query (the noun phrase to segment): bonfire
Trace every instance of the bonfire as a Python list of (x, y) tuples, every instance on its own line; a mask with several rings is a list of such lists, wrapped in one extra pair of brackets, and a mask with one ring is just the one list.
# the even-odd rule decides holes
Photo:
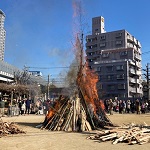
[(98, 78), (97, 74), (93, 71), (89, 69), (87, 64), (83, 62), (83, 54), (82, 44), (77, 35), (76, 42), (76, 48), (79, 52), (77, 60), (79, 60), (79, 69), (77, 73), (76, 82), (75, 80), (76, 86), (75, 91), (71, 96), (67, 97), (60, 96), (60, 97), (56, 102), (56, 104), (52, 107), (51, 108), (45, 118), (42, 128), (43, 130), (43, 128), (56, 131), (88, 131), (93, 130), (99, 128), (103, 128), (106, 126), (113, 126), (113, 125), (105, 113), (104, 108), (103, 102), (99, 100), (97, 92), (96, 83), (97, 85)]
[[(81, 17), (82, 10), (81, 3), (76, 1), (73, 4), (74, 12), (73, 16), (75, 21), (74, 26), (75, 24), (74, 29), (79, 28), (80, 31), (75, 33), (75, 41), (73, 45), (73, 49), (75, 54), (75, 64), (77, 67), (72, 68), (72, 71), (68, 71), (72, 76), (67, 79), (71, 81), (70, 86), (74, 92), (73, 92), (67, 97), (60, 96), (60, 97), (56, 102), (56, 103), (49, 111), (44, 120), (42, 128), (43, 128), (55, 131), (86, 131), (93, 130), (99, 128), (103, 128), (106, 126), (113, 126), (113, 125), (105, 113), (104, 108), (103, 102), (99, 100), (99, 98), (97, 92), (96, 83), (97, 85), (98, 78), (97, 74), (93, 71), (89, 69), (88, 65), (86, 62), (84, 54), (83, 45), (83, 33), (80, 29), (81, 25), (81, 21), (82, 15)], [(70, 66), (74, 66), (75, 65), (70, 65)], [(80, 18), (75, 18), (78, 17)], [(76, 78), (71, 78), (74, 77)]]

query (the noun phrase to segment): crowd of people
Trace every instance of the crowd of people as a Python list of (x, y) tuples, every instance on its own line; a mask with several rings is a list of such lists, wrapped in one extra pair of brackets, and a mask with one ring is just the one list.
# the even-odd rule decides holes
[[(141, 101), (137, 99), (135, 100), (126, 100), (128, 101), (122, 100), (117, 100), (107, 99), (103, 101), (104, 107), (105, 112), (110, 114), (111, 115), (115, 112), (120, 114), (131, 113), (138, 113), (136, 114), (146, 113), (150, 112), (150, 101)], [(12, 108), (11, 103), (9, 103), (7, 113), (8, 116), (19, 115), (32, 114), (41, 115), (39, 114), (44, 114), (46, 115), (48, 113), (49, 109), (53, 108), (55, 101), (56, 100), (51, 100), (49, 99), (44, 101), (40, 100), (37, 100), (35, 103), (30, 100), (26, 98), (22, 100), (18, 100)], [(0, 113), (3, 117), (4, 113), (5, 104), (3, 100), (0, 101), (0, 102)]]
[(31, 114), (41, 115), (39, 114), (43, 115), (44, 114), (46, 115), (50, 108), (51, 105), (52, 107), (52, 101), (48, 99), (49, 100), (45, 100), (44, 103), (42, 100), (38, 100), (34, 103), (30, 100), (26, 99), (22, 101), (21, 100), (18, 102), (19, 112), (20, 115)]
[(105, 107), (105, 111), (111, 115), (114, 113), (112, 112), (117, 112), (121, 114), (128, 113), (138, 113), (136, 114), (146, 113), (150, 112), (150, 101), (140, 101), (139, 99), (133, 100), (135, 101), (131, 100), (126, 100), (128, 101), (122, 100), (113, 100), (111, 99), (107, 100), (107, 98), (104, 102)]
[(44, 101), (40, 100), (38, 100), (34, 103), (32, 100), (25, 98), (24, 99), (20, 100), (22, 99), (13, 102), (13, 103), (9, 101), (10, 102), (6, 105), (4, 100), (0, 100), (0, 116), (6, 116), (4, 115), (11, 116), (22, 115), (29, 114), (27, 115), (32, 114), (38, 114), (36, 115), (44, 114), (46, 115), (47, 114), (49, 110), (52, 106), (54, 102), (53, 101), (49, 99)]

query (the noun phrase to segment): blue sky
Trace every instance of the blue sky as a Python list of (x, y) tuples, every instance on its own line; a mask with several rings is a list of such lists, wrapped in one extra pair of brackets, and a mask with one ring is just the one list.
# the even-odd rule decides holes
[[(73, 38), (73, 33), (75, 29), (75, 20), (73, 16), (74, 8), (73, 10), (72, 3), (74, 1), (80, 1), (78, 0), (0, 0), (0, 9), (5, 13), (6, 17), (5, 22), (6, 36), (5, 57), (5, 61), (22, 69), (23, 69), (24, 65), (32, 67), (63, 67), (68, 66), (72, 62), (73, 56), (72, 44)], [(150, 51), (150, 44), (149, 40), (150, 32), (150, 18), (149, 20), (150, 10), (149, 8), (150, 4), (150, 0), (81, 0), (84, 12), (83, 14), (84, 30), (85, 35), (91, 33), (91, 22), (93, 17), (102, 16), (105, 18), (105, 29), (107, 32), (116, 30), (125, 29), (134, 36), (141, 42), (142, 46), (142, 53)], [(66, 71), (62, 68), (52, 69), (42, 69), (38, 68), (34, 69), (33, 68), (29, 70), (41, 70), (45, 77), (50, 73), (54, 78), (61, 72)], [(147, 62), (148, 64), (149, 60), (150, 52), (142, 55), (142, 61), (143, 67), (144, 69)]]

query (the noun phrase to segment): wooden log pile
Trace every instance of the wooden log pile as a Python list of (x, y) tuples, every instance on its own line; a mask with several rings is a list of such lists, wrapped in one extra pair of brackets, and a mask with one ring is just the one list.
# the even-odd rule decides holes
[(137, 125), (135, 126), (131, 125), (127, 125), (123, 127), (114, 127), (108, 130), (103, 130), (99, 131), (96, 135), (89, 136), (87, 139), (97, 140), (101, 142), (110, 141), (112, 141), (112, 144), (122, 143), (125, 142), (123, 143), (128, 143), (130, 145), (137, 144), (141, 145), (147, 143), (149, 143), (150, 141), (150, 130), (149, 126), (145, 126)]
[(2, 118), (0, 121), (0, 139), (3, 135), (4, 136), (11, 134), (15, 134), (24, 133), (26, 132), (22, 130), (13, 122), (7, 123), (9, 122), (3, 122)]
[(55, 112), (53, 116), (48, 119), (46, 118), (41, 129), (48, 129), (52, 131), (89, 131), (91, 130), (91, 126), (89, 122), (87, 120), (87, 115), (85, 110), (83, 106), (81, 105), (80, 100), (79, 98), (76, 98), (76, 100), (64, 100), (64, 101), (60, 107), (57, 112)]
[(86, 131), (94, 130), (100, 128), (102, 128), (107, 125), (108, 126), (112, 126), (112, 123), (108, 119), (106, 116), (106, 115), (102, 109), (101, 112), (99, 115), (93, 113), (93, 115), (92, 115), (86, 102), (84, 99), (84, 97), (79, 98), (78, 95), (79, 94), (77, 94), (70, 98), (60, 98), (54, 106), (52, 107), (51, 108), (46, 116), (41, 128), (42, 129), (48, 129), (52, 131), (75, 131), (79, 132)]

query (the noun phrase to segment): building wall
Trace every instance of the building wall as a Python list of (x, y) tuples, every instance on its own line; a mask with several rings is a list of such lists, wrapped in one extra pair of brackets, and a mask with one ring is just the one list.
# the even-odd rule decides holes
[(18, 72), (20, 70), (16, 68), (16, 67), (9, 64), (5, 62), (0, 60), (0, 82), (11, 81), (15, 80), (14, 79), (14, 72)]
[[(101, 27), (101, 23), (100, 21), (103, 17), (97, 17), (91, 20), (95, 23), (96, 23), (95, 27), (92, 23), (92, 35), (88, 35), (86, 38), (86, 51), (88, 64), (90, 68), (95, 70), (98, 74), (99, 78), (98, 87), (99, 97), (112, 98), (117, 97), (123, 99), (134, 98), (138, 98), (142, 96), (141, 73), (141, 45), (139, 41), (133, 36), (125, 30), (120, 30), (109, 32), (101, 32), (101, 28), (102, 28), (104, 27), (103, 23)], [(99, 20), (99, 21), (95, 21), (95, 20)], [(100, 28), (99, 30), (96, 28)], [(119, 69), (120, 66), (120, 71)]]
[(2, 11), (1, 9), (0, 11), (0, 60), (4, 61), (2, 60), (4, 60), (4, 56), (5, 42), (6, 32), (4, 28), (5, 15)]

